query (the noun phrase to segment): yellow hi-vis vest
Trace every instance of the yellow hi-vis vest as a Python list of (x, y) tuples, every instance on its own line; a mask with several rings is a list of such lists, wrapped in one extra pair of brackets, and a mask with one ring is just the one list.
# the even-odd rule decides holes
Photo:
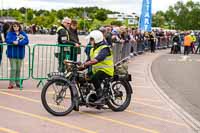
[(196, 42), (196, 38), (193, 34), (192, 36), (191, 34), (192, 42)]
[[(103, 61), (101, 61), (94, 65), (92, 65), (92, 70), (93, 74), (97, 73), (98, 71), (102, 71), (109, 75), (109, 76), (113, 76), (114, 74), (114, 67), (113, 58), (113, 54), (111, 50), (109, 51), (111, 51), (111, 55), (107, 56)], [(91, 59), (95, 59), (102, 49), (106, 48), (108, 47), (109, 49), (109, 46), (103, 45), (101, 46), (94, 50), (94, 49), (93, 47), (90, 51), (90, 57)]]
[(57, 30), (57, 33), (62, 29), (66, 30), (67, 37), (66, 35), (68, 41), (69, 39), (69, 34), (67, 30), (62, 26), (59, 26)]

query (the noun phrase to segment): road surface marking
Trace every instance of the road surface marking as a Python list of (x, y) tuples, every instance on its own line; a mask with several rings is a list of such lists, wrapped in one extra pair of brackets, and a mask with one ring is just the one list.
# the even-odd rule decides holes
[[(158, 133), (158, 132), (151, 129), (146, 128), (139, 126), (127, 123), (113, 119), (97, 115), (89, 113), (83, 112), (78, 112), (82, 114), (83, 114), (99, 119), (113, 123), (128, 127), (137, 129), (145, 131), (151, 133)], [(9, 96), (14, 97), (28, 101), (34, 102), (36, 103), (40, 103), (40, 101), (38, 100), (34, 100), (36, 99), (29, 98), (22, 96), (20, 96), (16, 95), (3, 92), (0, 92), (0, 94), (8, 95)], [(22, 114), (26, 115), (25, 114), (27, 113), (24, 112), (25, 113), (20, 113)], [(32, 115), (28, 115), (28, 113), (27, 116), (31, 116)], [(1, 105), (0, 107), (1, 109)], [(48, 119), (47, 117), (46, 119)]]
[[(41, 93), (41, 91), (33, 90), (12, 90), (4, 89), (6, 90), (2, 89), (4, 90), (0, 89), (0, 92), (32, 92), (35, 93), (33, 92), (37, 93)], [(153, 99), (139, 98), (134, 98), (135, 100), (140, 101), (145, 101), (156, 102), (160, 103), (159, 102), (161, 103), (161, 101), (157, 99)], [(1, 90), (2, 90), (3, 91), (1, 91)], [(50, 93), (49, 92), (49, 94), (50, 94)]]
[(181, 62), (186, 62), (189, 57), (190, 59), (190, 56), (186, 56), (188, 55), (184, 56), (186, 55), (180, 57), (182, 58), (177, 60)]
[(181, 126), (188, 127), (185, 123), (181, 123), (170, 120), (164, 119), (159, 117), (146, 114), (135, 112), (130, 110), (126, 110), (124, 111), (135, 115), (141, 116), (147, 118), (153, 119), (165, 122), (177, 125)]
[(2, 131), (4, 133), (18, 133), (18, 132), (11, 130), (12, 129), (2, 128), (0, 126), (0, 131)]
[(172, 62), (176, 61), (176, 59), (168, 59), (168, 61)]
[(142, 71), (133, 71), (130, 73), (135, 73), (142, 74), (146, 74)]
[(134, 100), (138, 101), (142, 101), (153, 102), (162, 103), (162, 101), (157, 99), (153, 99), (139, 98), (135, 97), (134, 99), (133, 97), (133, 102)]
[(37, 93), (41, 93), (41, 91), (39, 90), (26, 90), (12, 89), (8, 90), (10, 89), (0, 89), (0, 91), (9, 92), (26, 92)]
[(145, 86), (143, 86), (133, 85), (134, 88), (144, 88), (149, 89), (153, 89), (153, 87)]
[(139, 62), (138, 62), (134, 62), (130, 65), (140, 65), (145, 66), (147, 64)]
[(80, 112), (80, 113), (85, 114), (92, 117), (100, 119), (114, 123), (128, 127), (137, 129), (145, 131), (151, 133), (159, 133), (159, 132), (154, 130), (145, 128), (140, 126), (138, 126), (124, 122), (109, 118), (101, 116), (96, 115), (89, 113), (84, 112)]
[(158, 109), (161, 110), (167, 111), (171, 111), (172, 110), (160, 107), (153, 105), (148, 104), (146, 103), (135, 101), (132, 102), (135, 103), (145, 106)]
[(191, 62), (194, 60), (190, 59), (187, 61)]
[(200, 62), (200, 59), (196, 59), (196, 62)]
[(145, 78), (141, 77), (134, 77), (133, 75), (133, 80), (136, 79), (141, 80), (145, 80)]
[(51, 119), (50, 119), (47, 117), (40, 116), (32, 113), (25, 112), (11, 108), (3, 106), (0, 106), (0, 109), (6, 110), (12, 112), (26, 116), (38, 119), (44, 121), (55, 124), (66, 127), (74, 129), (87, 133), (95, 133), (95, 132), (84, 128), (80, 128), (80, 127), (69, 124), (59, 121)]

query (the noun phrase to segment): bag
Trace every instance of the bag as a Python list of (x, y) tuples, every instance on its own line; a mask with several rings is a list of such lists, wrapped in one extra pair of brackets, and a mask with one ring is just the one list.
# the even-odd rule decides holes
[(128, 64), (126, 61), (125, 63), (118, 65), (120, 66), (115, 66), (115, 74), (118, 75), (124, 75), (128, 74)]

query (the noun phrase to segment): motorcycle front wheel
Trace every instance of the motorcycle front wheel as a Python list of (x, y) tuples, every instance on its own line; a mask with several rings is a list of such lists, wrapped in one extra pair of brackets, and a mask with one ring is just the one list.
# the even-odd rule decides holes
[(51, 80), (46, 83), (42, 90), (41, 97), (42, 103), (45, 109), (51, 114), (55, 116), (64, 116), (68, 114), (72, 111), (74, 107), (73, 98), (72, 89), (68, 82), (64, 81), (66, 80), (58, 79), (53, 79), (55, 80)]

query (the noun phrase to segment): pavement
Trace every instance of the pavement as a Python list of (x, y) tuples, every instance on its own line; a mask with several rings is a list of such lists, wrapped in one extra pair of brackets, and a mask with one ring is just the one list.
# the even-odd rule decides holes
[(200, 90), (200, 81), (199, 83), (200, 75), (199, 67), (200, 65), (200, 56), (198, 55), (191, 55), (187, 56), (179, 55), (175, 55), (165, 54), (156, 59), (153, 64), (152, 68), (152, 72), (154, 76), (154, 78), (156, 82), (163, 91), (180, 106), (194, 118), (198, 121), (200, 121), (200, 96), (199, 98)]
[(120, 133), (196, 133), (195, 129), (190, 126), (183, 118), (178, 115), (167, 101), (159, 94), (157, 90), (151, 74), (151, 65), (154, 60), (167, 51), (159, 51), (153, 54), (146, 53), (130, 60), (129, 63), (129, 72), (133, 75), (133, 80), (131, 83), (134, 92), (131, 103), (127, 110), (123, 112), (113, 112), (110, 110), (94, 110), (96, 109), (82, 107), (79, 112), (73, 112), (66, 116), (62, 117), (57, 117), (53, 116), (46, 112), (41, 103), (40, 97), (42, 88), (36, 88), (37, 81), (31, 80), (24, 81), (24, 87), (22, 91), (18, 89), (9, 90), (7, 89), (8, 81), (1, 81), (0, 84), (0, 133), (64, 133), (62, 132), (71, 133), (79, 133), (83, 132), (88, 133), (111, 133), (115, 132)]

